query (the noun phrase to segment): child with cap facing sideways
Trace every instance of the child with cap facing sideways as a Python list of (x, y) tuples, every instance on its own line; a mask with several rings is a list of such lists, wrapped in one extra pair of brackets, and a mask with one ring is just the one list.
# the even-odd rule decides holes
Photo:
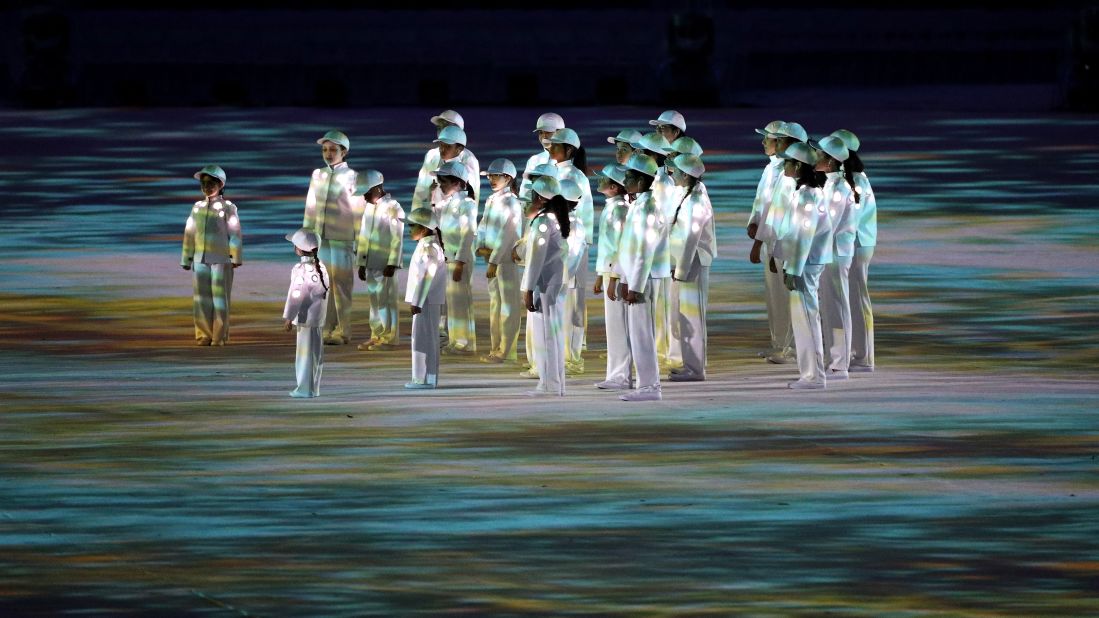
[[(537, 353), (537, 343), (535, 339), (535, 330), (530, 323), (530, 319), (540, 319), (538, 315), (528, 314), (524, 338), (527, 367), (519, 376), (531, 379), (538, 379), (537, 366), (534, 361)], [(522, 248), (512, 252), (517, 264), (523, 265), (523, 261), (529, 228), (529, 223), (540, 209), (532, 206), (532, 192), (525, 197), (520, 197), (524, 210), (525, 223), (521, 230), (523, 234), (518, 245)], [(556, 179), (557, 167), (552, 162), (538, 165), (530, 172), (529, 177), (532, 183), (536, 182), (538, 178), (545, 177)]]
[(797, 181), (787, 232), (780, 239), (783, 248), (785, 285), (790, 292), (790, 305), (800, 378), (788, 384), (791, 389), (823, 389), (827, 386), (823, 354), (818, 292), (821, 276), (827, 264), (831, 262), (833, 245), (831, 219), (824, 202), (821, 180), (814, 168), (817, 162), (815, 151), (805, 143), (791, 144), (780, 156), (784, 159), (784, 175)]
[(297, 342), (295, 362), (296, 388), (289, 393), (292, 398), (310, 398), (319, 396), (319, 387), (323, 366), (323, 346), (321, 330), (324, 325), (328, 306), (326, 299), (329, 288), (327, 269), (318, 257), (319, 238), (310, 230), (303, 228), (286, 237), (294, 246), (300, 261), (291, 271), (291, 282), (283, 314), (285, 331), (297, 326)]
[(654, 120), (650, 120), (649, 124), (654, 127), (656, 132), (662, 136), (670, 143), (685, 135), (686, 129), (686, 124), (685, 119), (682, 114), (675, 110), (666, 110), (660, 114), (658, 118)]
[(852, 324), (849, 293), (849, 273), (854, 253), (857, 221), (854, 203), (854, 186), (845, 179), (841, 167), (850, 156), (842, 140), (833, 136), (828, 136), (817, 142), (810, 140), (809, 144), (817, 151), (818, 161), (814, 169), (820, 174), (824, 174), (823, 199), (833, 226), (833, 261), (824, 268), (819, 292), (821, 311), (822, 337), (829, 380), (847, 379), (852, 345)]
[(638, 376), (638, 388), (620, 396), (623, 401), (649, 401), (662, 399), (654, 327), (653, 305), (651, 295), (657, 277), (654, 271), (654, 262), (662, 244), (667, 245), (666, 221), (653, 196), (651, 188), (658, 169), (655, 158), (644, 154), (635, 154), (628, 160), (624, 186), (634, 198), (627, 212), (618, 250), (618, 264), (623, 277), (618, 292), (628, 305), (627, 314), (628, 345)]
[(578, 213), (578, 206), (582, 199), (582, 191), (572, 179), (559, 180), (560, 196), (566, 201), (569, 223), (569, 234), (567, 240), (565, 267), (565, 285), (562, 290), (561, 302), (564, 309), (564, 319), (563, 328), (565, 336), (564, 358), (567, 377), (584, 374), (584, 361), (582, 354), (586, 321), (586, 312), (584, 308), (586, 296), (586, 283), (581, 276), (586, 270), (588, 244), (586, 240), (586, 230), (583, 220)]
[(615, 159), (618, 164), (624, 166), (634, 151), (632, 143), (638, 142), (642, 137), (642, 134), (638, 131), (630, 129), (626, 129), (619, 132), (616, 136), (607, 138), (607, 142), (615, 146)]
[(441, 307), (446, 301), (446, 260), (437, 218), (431, 208), (422, 208), (411, 211), (408, 219), (410, 237), (418, 243), (411, 259), (407, 278), (405, 300), (411, 306), (412, 320), (412, 380), (404, 385), (406, 389), (433, 389), (437, 387), (439, 364), (439, 348), (438, 327)]
[(354, 280), (355, 244), (360, 220), (359, 201), (353, 197), (358, 174), (344, 161), (350, 146), (348, 137), (340, 131), (330, 131), (318, 140), (326, 167), (313, 171), (307, 195), (302, 227), (313, 231), (319, 238), (319, 255), (331, 274), (332, 293), (328, 295), (328, 310), (323, 334), (325, 344), (338, 345), (349, 343), (351, 339), (351, 309)]
[[(464, 145), (464, 120), (460, 114), (453, 110), (446, 110), (431, 118), (431, 123), (435, 126), (436, 134), (435, 146), (428, 150), (425, 157), (418, 175), (411, 202), (411, 209), (429, 206), (431, 205), (435, 179), (433, 174), (445, 160), (441, 151), (438, 139), (446, 127), (455, 127), (462, 131), (463, 139), (461, 140)], [(446, 153), (453, 158), (454, 152)]]
[(717, 254), (713, 210), (702, 180), (705, 168), (700, 158), (689, 154), (680, 154), (669, 163), (674, 181), (683, 193), (671, 220), (670, 249), (674, 264), (674, 290), (677, 295), (673, 300), (673, 329), (683, 361), (683, 368), (671, 370), (670, 380), (674, 382), (703, 381), (705, 377), (707, 333), (706, 320), (709, 268)]
[(517, 359), (517, 342), (522, 313), (519, 285), (519, 267), (512, 258), (512, 250), (519, 239), (524, 218), (521, 204), (515, 192), (518, 182), (515, 165), (505, 157), (491, 162), (487, 172), (481, 172), (488, 177), (493, 193), (486, 199), (483, 216), (477, 228), (477, 255), (484, 257), (488, 265), (486, 274), (490, 305), (489, 321), (490, 335), (490, 352), (480, 358), (482, 362), (497, 364), (505, 362), (515, 363)]
[(534, 132), (542, 150), (528, 159), (523, 174), (522, 183), (518, 194), (521, 200), (530, 201), (531, 185), (536, 178), (532, 178), (531, 173), (537, 166), (552, 163), (549, 153), (549, 146), (546, 142), (555, 132), (565, 127), (565, 123), (562, 117), (555, 113), (550, 112), (540, 115), (536, 122)]
[(763, 148), (772, 161), (764, 170), (757, 192), (747, 231), (754, 242), (750, 255), (750, 262), (763, 264), (766, 303), (770, 338), (769, 349), (758, 354), (771, 364), (787, 364), (794, 360), (793, 350), (794, 342), (790, 313), (790, 295), (784, 284), (781, 270), (775, 259), (781, 247), (778, 243), (784, 219), (795, 190), (795, 180), (784, 175), (781, 155), (790, 145), (807, 139), (807, 134), (799, 124), (773, 120), (765, 129), (755, 131), (764, 135)]
[(620, 275), (617, 270), (619, 242), (628, 207), (625, 185), (626, 168), (620, 165), (607, 165), (602, 170), (598, 190), (607, 198), (600, 217), (596, 267), (597, 276), (593, 289), (594, 294), (603, 295), (605, 288), (604, 304), (605, 326), (607, 345), (607, 367), (604, 381), (594, 384), (596, 388), (610, 390), (632, 390), (632, 362), (628, 347), (627, 316), (627, 305), (617, 294), (617, 283)]
[(521, 286), (524, 293), (524, 303), (528, 311), (528, 328), (534, 331), (535, 363), (539, 379), (537, 389), (527, 392), (527, 396), (563, 396), (565, 392), (564, 339), (561, 296), (565, 273), (566, 242), (570, 231), (566, 200), (560, 196), (560, 184), (551, 177), (541, 177), (533, 183), (531, 207), (536, 210), (528, 232), (524, 262), (526, 266)]
[(359, 280), (367, 282), (367, 291), (370, 304), (369, 316), (371, 335), (369, 340), (358, 345), (358, 349), (372, 351), (393, 349), (399, 338), (396, 271), (400, 268), (402, 257), (405, 210), (383, 189), (384, 177), (380, 171), (370, 170), (358, 176), (356, 195), (362, 196), (364, 204), (356, 248)]
[(193, 312), (196, 342), (199, 346), (224, 345), (229, 342), (229, 323), (233, 270), (242, 264), (242, 243), (241, 228), (236, 206), (224, 197), (223, 190), (226, 180), (226, 173), (218, 165), (207, 165), (192, 176), (199, 181), (204, 199), (195, 203), (186, 222), (182, 246), (181, 267), (193, 271)]
[(473, 355), (476, 351), (475, 319), (472, 298), (472, 279), (474, 256), (473, 248), (477, 229), (477, 203), (468, 179), (466, 166), (457, 161), (450, 161), (442, 164), (435, 174), (442, 197), (435, 209), (447, 261), (446, 301), (448, 342), (443, 354)]
[(848, 183), (854, 186), (854, 203), (851, 207), (855, 210), (856, 228), (855, 249), (849, 276), (851, 327), (851, 351), (849, 372), (874, 372), (874, 328), (873, 309), (867, 286), (869, 266), (876, 246), (877, 228), (876, 199), (858, 152), (861, 145), (857, 136), (849, 130), (840, 129), (831, 134), (843, 141), (850, 155), (843, 165), (844, 175)]

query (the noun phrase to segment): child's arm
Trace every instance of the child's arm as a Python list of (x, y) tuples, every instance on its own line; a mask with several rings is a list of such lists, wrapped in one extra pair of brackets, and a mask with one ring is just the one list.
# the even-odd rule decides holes
[(360, 222), (359, 231), (356, 240), (355, 252), (357, 265), (361, 269), (365, 268), (367, 255), (370, 247), (369, 228), (370, 219), (373, 213), (369, 205), (364, 205), (364, 210)]
[(303, 300), (304, 294), (301, 284), (297, 284), (297, 279), (300, 275), (298, 266), (291, 271), (291, 280), (283, 313), (284, 325), (292, 325), (294, 321), (298, 318)]
[(631, 242), (626, 243), (626, 248), (630, 253), (631, 257), (630, 266), (626, 271), (626, 283), (630, 292), (639, 293), (645, 292), (651, 271), (657, 245), (663, 231), (657, 223), (660, 215), (656, 201), (650, 196), (642, 211), (638, 212), (632, 223)]
[(188, 218), (185, 225), (182, 248), (181, 265), (183, 269), (190, 271), (195, 251), (195, 229), (196, 225), (193, 213)]
[(405, 213), (402, 207), (398, 203), (394, 201), (391, 208), (389, 221), (390, 233), (390, 238), (389, 255), (386, 268), (383, 274), (387, 277), (393, 276), (396, 270), (400, 268), (403, 256), (403, 245), (402, 241), (405, 224), (404, 223)]
[(474, 260), (473, 249), (473, 245), (476, 235), (477, 228), (476, 224), (477, 210), (477, 203), (473, 200), (469, 198), (463, 200), (461, 227), (461, 237), (460, 245), (456, 253), (456, 261), (471, 265)]
[(242, 265), (242, 231), (237, 209), (235, 205), (226, 201), (227, 216), (227, 224), (229, 239), (229, 251), (232, 264), (234, 268)]
[(318, 169), (313, 172), (307, 192), (302, 226), (303, 228), (315, 231), (316, 223), (317, 193), (322, 186), (327, 188), (327, 183), (322, 182), (320, 176), (322, 171)]
[(537, 282), (539, 278), (547, 256), (546, 241), (544, 237), (544, 233), (541, 228), (548, 225), (549, 221), (547, 217), (543, 215), (534, 219), (528, 232), (524, 261), (526, 267), (522, 282), (521, 289), (528, 291), (537, 290)]
[(802, 276), (818, 223), (819, 213), (810, 191), (796, 193), (797, 199), (790, 218), (791, 225), (789, 233), (782, 239), (786, 273), (792, 276)]
[(492, 241), (493, 246), (487, 260), (491, 264), (498, 265), (511, 259), (510, 251), (519, 239), (519, 233), (521, 226), (521, 214), (516, 200), (513, 198), (498, 205), (499, 216), (494, 221), (498, 237)]
[(684, 281), (696, 256), (701, 237), (708, 230), (712, 220), (712, 210), (706, 200), (698, 198), (688, 200), (689, 209), (680, 211), (677, 225), (687, 225), (688, 234), (681, 254), (677, 260), (674, 276), (675, 280)]

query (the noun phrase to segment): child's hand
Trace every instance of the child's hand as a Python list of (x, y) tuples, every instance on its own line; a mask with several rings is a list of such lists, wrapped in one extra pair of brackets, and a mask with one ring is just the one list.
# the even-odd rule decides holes
[(757, 240), (753, 244), (750, 254), (749, 259), (751, 263), (756, 264), (761, 263), (761, 252), (762, 242)]
[(794, 276), (784, 273), (784, 283), (786, 288), (791, 292), (796, 291), (797, 285), (797, 281), (798, 277)]
[(525, 292), (524, 303), (529, 313), (530, 312), (535, 312), (534, 297), (534, 293), (532, 290), (528, 290)]
[(618, 278), (613, 277), (609, 280), (606, 292), (608, 300), (615, 301), (618, 299), (617, 291), (618, 285)]
[(594, 283), (593, 289), (593, 293), (598, 296), (603, 293), (602, 276), (597, 276)]
[(290, 320), (284, 320), (284, 330), (288, 332), (292, 330), (293, 326), (293, 322)]
[(360, 266), (358, 269), (358, 277), (361, 281), (365, 281), (366, 279), (366, 270), (365, 266)]
[(383, 277), (393, 277), (397, 268), (397, 265), (387, 265), (383, 270)]
[(487, 257), (491, 255), (492, 250), (486, 247), (481, 247), (476, 250), (476, 255), (480, 257)]
[(413, 305), (410, 308), (411, 315), (415, 316), (416, 315), (420, 314), (422, 311), (421, 307)]
[(456, 262), (454, 271), (451, 279), (455, 282), (461, 282), (464, 270), (464, 262)]
[(627, 283), (619, 283), (617, 293), (618, 298), (628, 302), (627, 296), (629, 291)]
[(233, 269), (236, 269), (243, 265), (240, 263), (233, 263), (232, 266)]
[(754, 240), (756, 236), (758, 229), (758, 224), (752, 223), (747, 226), (747, 234), (750, 238)]
[(182, 269), (186, 271), (190, 271), (191, 270), (191, 266), (188, 264), (183, 264), (185, 265), (181, 265)]
[(623, 299), (629, 304), (635, 304), (639, 302), (642, 302), (639, 298), (637, 293), (632, 290), (628, 290)]
[(771, 272), (777, 274), (779, 271), (775, 260), (772, 256), (769, 261), (769, 267)]
[(487, 268), (486, 273), (486, 279), (494, 279), (497, 275), (497, 265), (490, 263)]
[(511, 256), (513, 263), (519, 263), (522, 259), (518, 251), (517, 247), (512, 249)]

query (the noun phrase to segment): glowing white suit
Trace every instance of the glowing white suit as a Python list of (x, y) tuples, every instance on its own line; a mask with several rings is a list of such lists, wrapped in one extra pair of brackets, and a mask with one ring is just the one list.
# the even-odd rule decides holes
[(536, 390), (563, 396), (565, 392), (564, 359), (564, 333), (562, 327), (562, 307), (559, 297), (564, 287), (565, 261), (567, 247), (555, 215), (551, 213), (542, 213), (534, 218), (527, 234), (526, 254), (524, 258), (526, 269), (520, 286), (522, 290), (534, 292), (536, 306), (540, 307), (540, 312), (528, 313), (528, 329), (532, 329), (540, 353), (534, 355), (540, 380)]
[(387, 194), (383, 196), (374, 204), (364, 201), (364, 209), (356, 245), (357, 265), (366, 269), (366, 285), (370, 306), (370, 318), (371, 338), (383, 344), (396, 344), (399, 338), (396, 276), (384, 277), (384, 270), (389, 264), (401, 268), (405, 212), (400, 204)]
[[(604, 294), (604, 309), (607, 346), (607, 359), (606, 382), (628, 386), (632, 383), (632, 367), (628, 344), (627, 319), (627, 306), (623, 299), (611, 300)], [(607, 199), (600, 217), (596, 265), (596, 275), (602, 277), (604, 290), (608, 289), (612, 277), (618, 278), (622, 275), (617, 270), (619, 244), (625, 219), (629, 206), (625, 198), (617, 196)]]
[(203, 199), (195, 203), (185, 225), (182, 247), (181, 265), (190, 267), (193, 273), (193, 312), (196, 340), (209, 339), (214, 346), (228, 343), (233, 266), (242, 264), (242, 241), (241, 228), (236, 206), (231, 202), (221, 197)]
[(412, 321), (412, 383), (437, 385), (439, 366), (439, 343), (438, 326), (441, 306), (446, 302), (446, 266), (444, 253), (436, 236), (427, 236), (420, 239), (410, 261), (406, 285), (405, 302), (420, 308), (422, 313), (414, 315)]
[(874, 368), (874, 324), (873, 309), (868, 290), (868, 269), (874, 253), (877, 235), (877, 216), (875, 195), (866, 174), (861, 172), (853, 175), (860, 200), (852, 205), (856, 214), (857, 224), (856, 245), (849, 277), (852, 324), (852, 341), (850, 365), (856, 368)]
[[(448, 347), (458, 350), (476, 352), (475, 321), (472, 298), (472, 278), (474, 267), (474, 246), (477, 230), (477, 202), (468, 196), (464, 190), (459, 190), (438, 204), (439, 221), (447, 263), (446, 295)], [(461, 279), (455, 283), (452, 278), (458, 262), (464, 263)]]
[(325, 286), (331, 286), (326, 267), (321, 262), (319, 271), (311, 256), (302, 256), (300, 263), (294, 266), (291, 273), (291, 281), (283, 314), (283, 319), (292, 321), (297, 327), (297, 343), (295, 361), (296, 388), (291, 394), (297, 397), (319, 397), (319, 387), (323, 366), (323, 343), (321, 332), (326, 320), (328, 305)]
[(826, 384), (823, 354), (818, 292), (821, 275), (826, 265), (831, 262), (833, 249), (832, 226), (828, 211), (823, 202), (824, 192), (820, 189), (803, 186), (794, 194), (796, 201), (790, 212), (789, 231), (782, 239), (783, 253), (785, 257), (785, 272), (795, 278), (795, 289), (790, 295), (791, 316), (796, 344), (800, 381), (815, 384)]
[(357, 174), (345, 161), (336, 165), (314, 170), (307, 193), (302, 227), (316, 233), (320, 240), (318, 255), (332, 276), (324, 334), (324, 338), (341, 339), (345, 342), (351, 339), (351, 310), (354, 279), (354, 257), (356, 237), (361, 219), (362, 200), (354, 196)]
[(849, 368), (852, 340), (852, 322), (849, 292), (849, 273), (855, 250), (855, 242), (858, 221), (853, 207), (854, 193), (840, 172), (827, 173), (827, 179), (823, 192), (824, 204), (833, 223), (833, 260), (826, 267), (822, 276), (820, 294), (823, 344), (829, 371), (846, 372)]
[(618, 267), (629, 290), (642, 295), (642, 299), (628, 306), (627, 313), (630, 353), (638, 375), (638, 389), (660, 391), (659, 368), (657, 355), (653, 309), (654, 301), (652, 295), (659, 279), (670, 276), (667, 243), (667, 221), (662, 210), (650, 191), (637, 195), (627, 212), (618, 251)]
[(678, 294), (677, 302), (673, 303), (675, 310), (673, 329), (681, 351), (684, 371), (689, 375), (700, 378), (705, 378), (707, 332), (706, 327), (706, 308), (708, 300), (708, 282), (710, 266), (716, 257), (716, 244), (713, 209), (703, 183), (698, 183), (685, 197), (672, 215), (670, 238), (670, 250), (674, 264), (674, 277)]
[(524, 221), (521, 204), (508, 186), (496, 191), (486, 200), (482, 219), (477, 227), (476, 240), (477, 248), (489, 249), (488, 263), (496, 265), (496, 276), (488, 281), (490, 308), (489, 321), (491, 346), (490, 353), (511, 362), (517, 359), (517, 341), (523, 310), (519, 282), (520, 277), (519, 266), (513, 261), (511, 253), (519, 238), (521, 227)]

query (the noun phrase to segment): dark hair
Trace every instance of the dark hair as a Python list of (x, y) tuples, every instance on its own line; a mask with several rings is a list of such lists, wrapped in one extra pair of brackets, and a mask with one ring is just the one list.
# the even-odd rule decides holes
[(466, 182), (467, 196), (472, 199), (475, 199), (476, 195), (472, 183)]
[(521, 176), (512, 177), (512, 180), (509, 186), (513, 194), (518, 195), (520, 192), (522, 181)]
[[(572, 161), (574, 166), (583, 174), (587, 177), (587, 160), (585, 148), (582, 146), (574, 148), (570, 145), (565, 144), (571, 151), (571, 155), (567, 154)], [(570, 151), (566, 150), (566, 154)]]
[(801, 187), (806, 185), (813, 188), (821, 188), (824, 184), (825, 174), (820, 172), (816, 172), (811, 165), (798, 161), (799, 166), (796, 188), (800, 189)]
[(324, 272), (321, 267), (321, 263), (318, 256), (318, 249), (314, 249), (308, 253), (313, 257), (314, 266), (317, 271), (320, 281), (325, 291), (321, 298), (326, 298), (330, 288), (325, 281)]
[(664, 167), (666, 163), (667, 155), (663, 153), (659, 153), (651, 150), (645, 149), (647, 152), (651, 152), (653, 157), (656, 161), (659, 167)]
[(701, 179), (688, 175), (690, 183), (687, 190), (677, 206), (675, 213), (673, 217), (672, 226), (676, 225), (678, 219), (678, 215), (683, 204), (694, 192)]
[(461, 178), (447, 174), (440, 176), (442, 177), (452, 178), (463, 183), (466, 189), (467, 195), (470, 198), (474, 198), (475, 196), (473, 185), (470, 183), (461, 179)]
[(563, 238), (568, 238), (570, 231), (570, 223), (568, 215), (569, 212), (568, 203), (563, 196), (557, 195), (548, 201), (543, 207), (539, 214), (540, 215), (548, 212), (554, 214), (560, 227)]
[(864, 164), (854, 151), (849, 151), (849, 158), (843, 164), (843, 169), (844, 177), (854, 193), (854, 201), (860, 204), (861, 197), (853, 178), (854, 173), (860, 173), (864, 171)]
[(428, 230), (428, 235), (433, 235), (437, 237), (440, 247), (444, 252), (445, 256), (445, 245), (443, 240), (443, 236), (440, 228), (424, 228)]

